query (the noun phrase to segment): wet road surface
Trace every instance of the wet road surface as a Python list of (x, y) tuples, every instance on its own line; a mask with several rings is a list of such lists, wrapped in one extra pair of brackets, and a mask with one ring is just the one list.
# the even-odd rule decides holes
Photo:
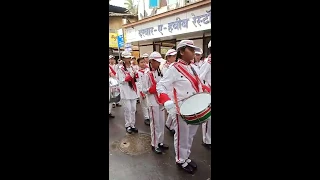
[[(150, 134), (150, 128), (144, 124), (144, 120), (141, 109), (140, 104), (137, 104), (136, 122), (136, 126), (139, 130), (139, 134), (126, 135), (124, 124), (124, 118), (123, 107), (117, 107), (112, 109), (112, 114), (116, 116), (115, 118), (109, 120), (109, 176), (110, 180), (211, 180), (211, 152), (201, 145), (202, 141), (202, 137), (201, 126), (199, 127), (192, 146), (190, 158), (196, 162), (198, 166), (197, 171), (193, 175), (185, 172), (175, 164), (175, 157), (173, 143), (173, 134), (172, 136), (166, 128), (165, 131), (165, 144), (169, 145), (169, 150), (165, 151), (165, 154), (160, 155), (152, 152), (150, 146), (150, 141), (148, 137)], [(139, 147), (145, 146), (148, 148), (126, 149), (128, 146), (132, 147), (132, 143), (139, 143)]]

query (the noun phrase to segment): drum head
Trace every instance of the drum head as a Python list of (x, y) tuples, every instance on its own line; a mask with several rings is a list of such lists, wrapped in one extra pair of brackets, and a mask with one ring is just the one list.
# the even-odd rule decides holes
[(200, 94), (196, 94), (190, 97), (183, 102), (180, 108), (180, 113), (183, 115), (193, 115), (202, 111), (211, 105), (211, 95), (207, 93), (198, 93)]

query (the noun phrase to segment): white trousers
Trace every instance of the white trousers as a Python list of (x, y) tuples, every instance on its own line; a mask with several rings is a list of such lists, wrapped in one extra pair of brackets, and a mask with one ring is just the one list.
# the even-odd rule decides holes
[(146, 99), (142, 99), (140, 96), (140, 104), (143, 112), (144, 118), (145, 119), (150, 119), (149, 116), (148, 108), (147, 103), (147, 99), (145, 98)]
[(109, 103), (109, 114), (111, 114), (112, 107), (112, 103)]
[(160, 109), (164, 106), (151, 106), (149, 107), (150, 117), (151, 117), (150, 120), (151, 140), (151, 145), (155, 147), (156, 148), (158, 148), (159, 143), (163, 143), (164, 139), (164, 132), (165, 116), (165, 112)]
[(135, 120), (136, 104), (136, 99), (122, 99), (123, 104), (124, 108), (125, 125), (126, 128), (130, 126), (130, 127), (135, 128)]
[(173, 130), (175, 128), (174, 124), (174, 120), (173, 119), (169, 114), (166, 121), (166, 126), (171, 130)]
[(202, 124), (202, 128), (203, 142), (206, 144), (211, 144), (211, 116), (210, 119), (206, 122)]
[(175, 158), (177, 163), (184, 163), (189, 157), (191, 153), (191, 148), (193, 140), (199, 126), (200, 125), (189, 125), (178, 115), (176, 115), (175, 119), (174, 117), (175, 125), (174, 144), (176, 157)]

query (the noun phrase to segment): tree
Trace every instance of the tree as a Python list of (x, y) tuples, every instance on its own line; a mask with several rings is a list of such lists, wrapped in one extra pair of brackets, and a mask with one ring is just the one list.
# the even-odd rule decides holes
[(138, 10), (137, 5), (134, 5), (134, 0), (125, 0), (127, 1), (123, 4), (126, 6), (128, 12), (134, 15), (137, 15), (138, 14)]

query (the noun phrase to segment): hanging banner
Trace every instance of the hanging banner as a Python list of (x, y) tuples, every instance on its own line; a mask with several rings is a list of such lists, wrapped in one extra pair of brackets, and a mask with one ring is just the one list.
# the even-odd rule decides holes
[(118, 47), (117, 38), (117, 33), (109, 33), (109, 47), (116, 48)]

